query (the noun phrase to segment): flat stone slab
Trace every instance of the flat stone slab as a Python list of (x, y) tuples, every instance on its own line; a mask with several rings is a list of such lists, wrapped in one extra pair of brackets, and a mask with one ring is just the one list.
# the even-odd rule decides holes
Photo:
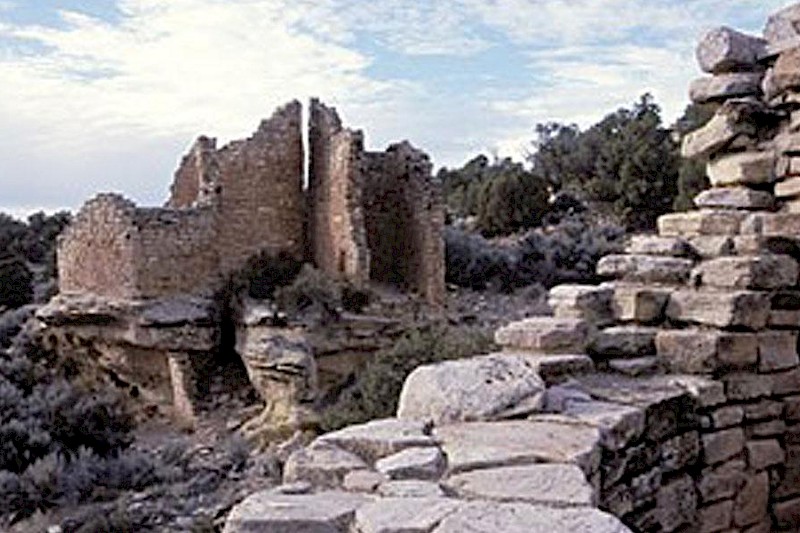
[(434, 429), (434, 434), (442, 443), (442, 448), (448, 458), (448, 469), (453, 474), (476, 469), (537, 463), (571, 463), (579, 465), (586, 473), (595, 471), (599, 463), (599, 450), (597, 446), (600, 436), (597, 428), (544, 421), (506, 421), (502, 422), (482, 422), (457, 424)]
[(557, 509), (521, 503), (500, 504), (492, 502), (475, 502), (466, 505), (447, 517), (442, 522), (432, 533), (592, 533), (630, 533), (629, 529), (614, 516), (595, 509)]
[(736, 187), (727, 187), (713, 188), (702, 192), (694, 198), (694, 204), (700, 208), (719, 208), (749, 210), (771, 210), (775, 204), (775, 197), (771, 194), (767, 192), (754, 190), (747, 187), (740, 186)]
[(460, 421), (494, 420), (531, 413), (541, 409), (545, 385), (535, 368), (525, 357), (512, 354), (493, 354), (486, 356), (446, 362), (418, 367), (407, 377), (399, 398), (398, 417), (402, 419), (428, 420), (437, 425)]
[(759, 58), (766, 52), (767, 40), (742, 33), (727, 27), (718, 27), (705, 33), (700, 40), (696, 49), (696, 57), (699, 65), (702, 70), (709, 73), (724, 73), (739, 70), (751, 70), (757, 65)]
[(608, 361), (609, 369), (613, 372), (632, 377), (646, 376), (658, 373), (662, 368), (659, 359), (654, 356), (649, 357), (645, 357), (614, 359)]
[(699, 103), (744, 96), (757, 95), (760, 91), (760, 86), (764, 74), (760, 72), (736, 72), (715, 75), (696, 79), (691, 82), (689, 90), (690, 99), (695, 103)]
[(691, 328), (677, 330), (664, 330), (657, 332), (656, 343), (659, 356), (673, 372), (694, 373), (698, 374), (713, 373), (720, 367), (733, 368), (741, 368), (755, 365), (759, 360), (758, 336), (753, 333), (741, 333)]
[(360, 533), (428, 533), (446, 517), (465, 504), (457, 500), (442, 498), (384, 498), (362, 506), (356, 511), (355, 522), (356, 530)]
[(747, 152), (724, 155), (707, 164), (707, 174), (712, 186), (721, 187), (740, 185), (759, 185), (772, 183), (775, 179), (774, 170), (776, 159), (776, 154), (768, 151), (760, 152)]
[[(684, 137), (681, 146), (681, 155), (686, 158), (693, 158), (706, 159), (722, 151), (731, 145), (737, 137), (755, 134), (756, 127), (750, 119), (765, 111), (765, 105), (757, 101), (742, 99), (731, 99), (724, 103), (704, 126), (693, 131)], [(712, 180), (713, 185), (717, 184)]]
[(595, 336), (589, 350), (593, 355), (605, 358), (618, 357), (628, 357), (632, 358), (651, 355), (655, 354), (655, 338), (659, 328), (642, 326), (616, 326), (601, 330)]
[(583, 353), (588, 342), (589, 326), (584, 320), (547, 317), (533, 317), (507, 325), (498, 329), (495, 334), (495, 342), (506, 348), (544, 353)]
[(705, 261), (695, 268), (693, 276), (700, 284), (717, 287), (747, 289), (778, 289), (797, 285), (799, 272), (797, 262), (791, 257), (784, 255), (776, 255), (770, 254), (747, 257), (720, 257)]
[(381, 496), (397, 498), (433, 498), (444, 497), (445, 493), (439, 484), (433, 481), (415, 480), (392, 480), (382, 483), (378, 488), (378, 492)]
[(596, 269), (598, 275), (628, 281), (651, 283), (682, 283), (687, 281), (695, 262), (687, 259), (671, 257), (644, 255), (618, 255), (612, 254), (604, 257), (599, 261)]
[(576, 507), (597, 505), (594, 491), (582, 470), (577, 465), (547, 464), (534, 465), (507, 467), (473, 471), (453, 476), (445, 482), (445, 486), (464, 499), (481, 499), (502, 502), (522, 502), (546, 505), (552, 507)]
[(689, 242), (684, 239), (677, 237), (664, 237), (656, 235), (633, 235), (625, 249), (626, 253), (634, 255), (650, 255), (674, 257), (687, 257), (692, 256), (694, 252)]
[(613, 302), (615, 314), (620, 321), (631, 321), (639, 323), (656, 323), (663, 320), (670, 293), (670, 289), (659, 289), (643, 285), (617, 283), (613, 284), (614, 292)]
[(686, 322), (725, 328), (738, 327), (759, 330), (766, 326), (770, 312), (770, 299), (768, 293), (748, 291), (713, 291), (679, 290), (672, 293), (667, 308), (667, 315), (670, 319), (680, 322)]
[(357, 470), (367, 469), (368, 465), (358, 456), (329, 443), (321, 442), (315, 442), (309, 447), (300, 449), (292, 453), (287, 460), (284, 469), (284, 483), (291, 483), (301, 481), (307, 481), (317, 487), (330, 488), (338, 488), (348, 473)]
[(395, 454), (379, 460), (375, 466), (376, 470), (392, 479), (429, 479), (434, 480), (439, 478), (446, 465), (446, 459), (438, 447), (407, 448)]
[(357, 509), (371, 501), (368, 496), (338, 492), (325, 492), (307, 495), (286, 495), (274, 494), (265, 491), (253, 494), (233, 508), (226, 521), (224, 533), (253, 533), (257, 532), (284, 533), (339, 533), (347, 531), (355, 516)]
[(591, 285), (582, 285), (568, 284), (554, 287), (549, 291), (548, 303), (557, 318), (582, 319), (594, 324), (606, 324), (614, 321), (612, 305), (613, 292), (610, 288)]
[(594, 363), (590, 357), (582, 354), (578, 355), (566, 354), (524, 354), (518, 354), (524, 357), (531, 364), (547, 385), (549, 387), (563, 382), (572, 377), (594, 372), (595, 368)]
[(426, 446), (435, 446), (435, 441), (429, 434), (429, 424), (423, 421), (393, 418), (371, 421), (367, 423), (348, 427), (341, 430), (325, 434), (319, 437), (316, 441), (334, 444), (359, 456), (370, 462), (372, 462), (410, 447)]

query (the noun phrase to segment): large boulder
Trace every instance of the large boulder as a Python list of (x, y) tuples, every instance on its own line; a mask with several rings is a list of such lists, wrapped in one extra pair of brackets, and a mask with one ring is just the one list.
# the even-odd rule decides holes
[(468, 421), (495, 420), (535, 412), (541, 408), (545, 386), (534, 365), (521, 355), (507, 354), (495, 354), (486, 356), (419, 367), (410, 374), (405, 383), (400, 396), (398, 412), (398, 418), (430, 420), (438, 425), (451, 422)]
[(757, 69), (758, 59), (766, 53), (766, 40), (744, 34), (727, 27), (720, 27), (707, 32), (701, 39), (696, 50), (696, 55), (699, 65), (703, 71), (716, 74), (743, 70), (747, 71)]

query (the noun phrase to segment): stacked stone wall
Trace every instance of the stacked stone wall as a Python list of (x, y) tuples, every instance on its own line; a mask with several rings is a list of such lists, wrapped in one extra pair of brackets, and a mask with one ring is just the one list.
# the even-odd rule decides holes
[(309, 225), (310, 256), (316, 266), (328, 274), (339, 277), (343, 276), (361, 283), (369, 279), (370, 265), (370, 253), (366, 239), (362, 202), (363, 184), (362, 166), (363, 150), (363, 134), (343, 128), (335, 109), (326, 107), (317, 100), (312, 100), (309, 122), (310, 158), (308, 197), (310, 202)]

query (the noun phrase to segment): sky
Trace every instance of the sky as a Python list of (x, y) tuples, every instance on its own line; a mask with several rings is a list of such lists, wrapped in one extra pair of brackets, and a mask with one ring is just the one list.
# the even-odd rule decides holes
[(313, 95), (338, 108), (347, 126), (364, 129), (369, 149), (382, 149), (391, 142), (407, 139), (428, 152), (437, 168), (459, 166), (479, 153), (523, 157), (539, 123), (553, 121), (588, 126), (619, 107), (632, 105), (645, 91), (653, 94), (668, 125), (686, 108), (688, 81), (701, 75), (694, 60), (695, 43), (704, 32), (721, 24), (759, 35), (769, 14), (788, 4), (778, 0), (0, 0), (0, 210), (20, 216), (33, 210), (75, 209), (98, 191), (121, 192), (143, 205), (163, 205), (177, 162), (196, 137), (204, 133), (223, 142), (246, 137), (278, 106), (294, 98), (305, 101)]

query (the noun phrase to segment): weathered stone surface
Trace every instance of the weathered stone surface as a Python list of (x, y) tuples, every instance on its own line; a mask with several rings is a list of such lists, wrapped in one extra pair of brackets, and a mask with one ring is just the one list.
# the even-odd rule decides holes
[(699, 530), (708, 533), (715, 533), (728, 530), (731, 527), (734, 503), (731, 499), (713, 504), (698, 510), (697, 520)]
[(688, 278), (694, 263), (688, 259), (658, 256), (638, 255), (609, 255), (602, 258), (598, 263), (596, 271), (598, 275), (628, 281), (652, 283), (684, 283)]
[(734, 72), (696, 79), (690, 84), (689, 93), (690, 99), (696, 103), (703, 103), (715, 100), (724, 99), (735, 97), (756, 95), (760, 93), (763, 73), (759, 72)]
[(764, 37), (768, 43), (773, 44), (794, 40), (795, 38), (800, 37), (800, 33), (796, 25), (800, 20), (800, 6), (794, 5), (790, 5), (770, 15), (767, 20), (763, 33)]
[(709, 414), (709, 418), (710, 424), (707, 429), (724, 429), (740, 425), (744, 419), (744, 408), (740, 406), (726, 406), (715, 410)]
[(756, 330), (761, 329), (766, 325), (769, 317), (770, 307), (769, 294), (745, 291), (721, 292), (707, 291), (679, 290), (672, 293), (667, 308), (667, 316), (672, 320), (713, 326), (721, 328), (740, 327)]
[(797, 263), (792, 257), (781, 255), (763, 255), (750, 257), (721, 257), (705, 261), (695, 268), (693, 275), (701, 284), (716, 287), (748, 289), (778, 289), (797, 285), (799, 271)]
[(673, 257), (691, 257), (694, 253), (692, 246), (684, 239), (677, 237), (664, 237), (653, 235), (632, 235), (624, 252), (633, 255), (666, 256)]
[(476, 469), (544, 462), (571, 463), (578, 464), (587, 472), (596, 470), (599, 460), (599, 451), (596, 446), (600, 438), (599, 431), (592, 427), (550, 422), (526, 421), (507, 421), (491, 423), (483, 422), (457, 424), (436, 428), (433, 435), (441, 441), (447, 460), (450, 473), (458, 473)]
[(584, 285), (558, 285), (549, 291), (548, 303), (553, 310), (556, 318), (581, 319), (594, 324), (606, 324), (614, 321), (614, 317), (611, 303), (613, 292), (610, 288), (604, 287)]
[(702, 435), (703, 453), (705, 463), (711, 465), (721, 463), (738, 455), (744, 450), (745, 440), (745, 436), (742, 428), (734, 428), (726, 430)]
[(767, 42), (763, 39), (744, 34), (727, 27), (719, 27), (708, 32), (701, 38), (696, 50), (697, 61), (702, 70), (709, 73), (721, 73), (739, 70), (751, 70), (756, 69), (758, 60), (765, 52)]
[(699, 480), (698, 489), (701, 497), (701, 501), (708, 502), (718, 501), (735, 496), (739, 491), (743, 485), (746, 479), (744, 471), (746, 466), (744, 462), (739, 460), (734, 460), (713, 468), (708, 468), (703, 471)]
[(775, 196), (779, 198), (786, 198), (800, 196), (800, 177), (792, 177), (775, 184)]
[(736, 250), (736, 237), (707, 235), (701, 235), (689, 238), (689, 242), (697, 254), (702, 258), (712, 258), (733, 255)]
[(613, 516), (594, 509), (583, 508), (579, 509), (556, 509), (519, 503), (500, 504), (485, 502), (476, 502), (467, 505), (447, 517), (432, 533), (557, 533), (630, 533), (629, 529)]
[(569, 403), (563, 411), (564, 416), (573, 418), (580, 422), (597, 428), (600, 433), (600, 442), (604, 448), (612, 450), (620, 450), (639, 438), (644, 434), (646, 423), (646, 411), (640, 407), (600, 401)]
[(776, 395), (782, 396), (800, 394), (800, 369), (796, 368), (787, 371), (774, 373), (770, 375), (772, 383), (772, 392)]
[(427, 533), (440, 523), (442, 519), (456, 511), (463, 504), (457, 500), (442, 498), (383, 498), (362, 506), (356, 511), (355, 520), (355, 525), (359, 533)]
[(430, 481), (418, 480), (392, 480), (382, 483), (378, 488), (378, 492), (381, 496), (391, 498), (436, 498), (445, 496), (444, 492), (438, 483)]
[(766, 76), (762, 85), (766, 99), (770, 101), (783, 93), (800, 87), (800, 49), (796, 48), (791, 48), (780, 54), (772, 68), (768, 71)]
[[(725, 150), (740, 137), (754, 136), (756, 129), (754, 118), (765, 111), (764, 105), (753, 99), (732, 99), (725, 102), (717, 111), (710, 121), (700, 128), (686, 135), (682, 141), (681, 152), (684, 158), (707, 158)], [(751, 172), (742, 172), (741, 167), (745, 166), (749, 167), (755, 163), (754, 158), (745, 158), (740, 155), (739, 159), (726, 163), (724, 167), (740, 175), (747, 175)], [(741, 183), (747, 183), (740, 180), (733, 179), (726, 184)], [(712, 179), (712, 185), (717, 185), (722, 183)], [(717, 174), (728, 174), (728, 172), (718, 172)]]
[(660, 446), (660, 465), (665, 473), (677, 472), (695, 464), (700, 456), (701, 450), (701, 445), (698, 431), (690, 431), (672, 438), (664, 442)]
[(773, 195), (767, 192), (754, 190), (746, 187), (739, 186), (737, 187), (725, 187), (713, 188), (702, 192), (694, 198), (695, 205), (700, 208), (719, 208), (749, 210), (770, 210), (774, 207), (775, 199)]
[(684, 475), (662, 486), (656, 496), (656, 516), (663, 531), (675, 531), (682, 526), (694, 524), (696, 520), (697, 496), (692, 479), (688, 476)]
[(301, 448), (290, 455), (284, 468), (284, 483), (290, 483), (301, 481), (307, 481), (318, 487), (331, 488), (336, 488), (341, 485), (346, 474), (352, 471), (365, 469), (369, 466), (359, 457), (334, 445), (319, 442), (306, 448)]
[(548, 317), (535, 317), (512, 323), (497, 330), (495, 334), (495, 343), (507, 348), (547, 353), (575, 353), (579, 354), (584, 352), (588, 341), (589, 329), (588, 325), (585, 321), (578, 319), (560, 319)]
[(715, 371), (720, 365), (739, 367), (755, 364), (758, 360), (758, 341), (755, 334), (737, 333), (695, 329), (665, 330), (657, 332), (656, 343), (658, 354), (674, 372), (707, 373)]
[(357, 470), (349, 472), (345, 476), (342, 483), (342, 489), (351, 492), (360, 492), (369, 493), (373, 492), (383, 483), (389, 479), (383, 474), (369, 470)]
[(663, 319), (670, 291), (666, 289), (658, 289), (645, 286), (620, 283), (614, 283), (614, 290), (613, 303), (615, 314), (620, 321), (632, 321), (645, 324), (659, 322)]
[(774, 503), (773, 510), (776, 520), (777, 526), (788, 531), (800, 529), (800, 498), (796, 498), (788, 501)]
[(409, 479), (432, 480), (438, 479), (445, 467), (446, 463), (444, 456), (438, 447), (415, 447), (406, 449), (377, 461), (375, 468), (380, 472), (392, 479)]
[(767, 237), (786, 237), (793, 238), (800, 234), (800, 213), (753, 213), (742, 225), (742, 234), (749, 234), (759, 235)]
[(322, 435), (317, 440), (321, 442), (333, 444), (358, 455), (371, 462), (410, 447), (435, 445), (435, 441), (429, 434), (429, 428), (426, 422), (415, 420), (385, 419), (372, 421), (365, 424), (347, 427), (341, 430)]
[(495, 420), (530, 413), (541, 409), (545, 384), (533, 367), (523, 356), (508, 354), (496, 354), (487, 356), (418, 367), (408, 376), (401, 392), (398, 409), (398, 418), (428, 420), (438, 424), (461, 421)]
[(646, 376), (655, 374), (662, 370), (661, 362), (658, 357), (651, 356), (649, 357), (640, 357), (629, 359), (613, 359), (608, 361), (608, 368), (613, 372), (632, 377)]
[(278, 495), (267, 492), (261, 492), (252, 495), (234, 507), (227, 518), (224, 533), (280, 532), (293, 533), (338, 533), (345, 531), (354, 518), (357, 509), (370, 501), (366, 496), (336, 492), (321, 493), (310, 495)]
[(779, 401), (769, 400), (763, 400), (756, 403), (748, 404), (744, 406), (745, 418), (748, 422), (770, 420), (780, 418), (783, 414), (783, 403)]
[(657, 221), (660, 236), (691, 237), (706, 235), (729, 236), (738, 235), (743, 218), (747, 215), (742, 212), (731, 210), (721, 210), (709, 211), (706, 210), (682, 213), (674, 213), (661, 216)]
[(589, 373), (594, 372), (595, 368), (592, 359), (585, 355), (555, 354), (541, 354), (519, 353), (531, 366), (536, 373), (540, 376), (548, 387), (560, 384), (568, 380), (572, 377), (580, 376)]
[(770, 440), (764, 440), (748, 441), (746, 444), (747, 457), (748, 465), (754, 470), (759, 471), (769, 467), (781, 464), (785, 461), (785, 452), (777, 440), (772, 439)]
[(590, 353), (603, 358), (618, 357), (635, 357), (646, 356), (655, 354), (655, 339), (658, 329), (644, 326), (616, 326), (599, 331), (595, 336), (589, 348)]
[(770, 375), (762, 375), (742, 372), (744, 373), (728, 374), (723, 377), (727, 399), (734, 401), (759, 399), (770, 395), (773, 391), (773, 377)]
[(773, 169), (775, 162), (775, 154), (769, 151), (759, 152), (748, 151), (740, 153), (724, 155), (708, 163), (707, 168), (707, 174), (712, 186), (721, 187), (743, 185), (755, 185), (771, 183), (774, 179)]
[(678, 387), (683, 390), (687, 391), (697, 402), (700, 407), (707, 408), (716, 407), (726, 403), (727, 399), (725, 395), (724, 385), (720, 382), (697, 376), (677, 376), (668, 378), (671, 384)]
[(766, 517), (768, 511), (769, 495), (769, 475), (765, 472), (750, 476), (736, 498), (734, 508), (734, 525), (741, 527), (758, 523)]
[(786, 331), (772, 331), (759, 334), (759, 370), (763, 372), (771, 372), (789, 369), (796, 367), (800, 364), (800, 359), (798, 356), (798, 337), (796, 332)]
[(503, 502), (512, 502), (516, 501), (558, 507), (596, 506), (594, 492), (582, 470), (577, 465), (545, 464), (524, 466), (506, 467), (468, 472), (450, 477), (445, 484), (461, 498), (489, 500)]

